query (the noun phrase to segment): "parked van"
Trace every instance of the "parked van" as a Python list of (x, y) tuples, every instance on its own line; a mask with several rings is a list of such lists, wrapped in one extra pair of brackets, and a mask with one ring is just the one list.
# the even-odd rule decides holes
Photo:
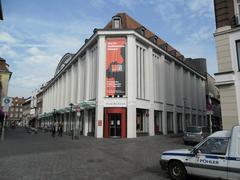
[(183, 138), (184, 144), (194, 143), (198, 143), (205, 139), (206, 137), (210, 135), (210, 132), (208, 128), (207, 127), (195, 126), (189, 126), (185, 128), (184, 134)]
[(227, 179), (240, 180), (240, 126), (238, 125), (233, 127), (231, 131), (220, 131), (216, 132), (208, 137), (193, 148), (191, 149), (183, 149), (167, 151), (163, 152), (161, 156), (160, 163), (163, 169), (167, 169), (170, 177), (175, 180), (185, 180), (188, 174), (221, 179)]

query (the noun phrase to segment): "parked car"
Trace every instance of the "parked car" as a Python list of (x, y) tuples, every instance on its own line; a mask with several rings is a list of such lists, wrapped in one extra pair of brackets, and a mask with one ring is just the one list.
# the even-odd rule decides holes
[(210, 178), (225, 179), (231, 179), (235, 180), (240, 179), (240, 125), (238, 125), (233, 127), (231, 131), (219, 131), (214, 133), (201, 142), (192, 149), (184, 149), (167, 151), (163, 152), (161, 156), (160, 163), (163, 169), (168, 169), (169, 176), (174, 180), (185, 180), (188, 174), (193, 175), (202, 176)]
[(194, 143), (198, 143), (200, 142), (208, 136), (210, 135), (210, 132), (208, 128), (207, 127), (195, 126), (188, 126), (190, 127), (186, 127), (185, 129), (183, 138), (184, 144)]

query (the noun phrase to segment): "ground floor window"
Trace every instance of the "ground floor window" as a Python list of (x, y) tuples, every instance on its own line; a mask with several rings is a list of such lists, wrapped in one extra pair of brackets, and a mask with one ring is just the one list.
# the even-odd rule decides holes
[(136, 131), (139, 132), (148, 132), (148, 120), (149, 114), (148, 110), (144, 109), (137, 109), (136, 125)]
[(197, 125), (196, 116), (197, 115), (192, 115), (192, 125), (195, 126)]
[(88, 135), (89, 135), (92, 136), (90, 135), (94, 136), (95, 128), (95, 109), (91, 109), (89, 110), (88, 111)]
[(203, 126), (207, 126), (207, 121), (206, 116), (203, 116)]
[(177, 126), (178, 132), (183, 132), (183, 128), (182, 117), (182, 113), (177, 113)]
[(167, 112), (167, 129), (168, 133), (173, 133), (173, 112)]
[(184, 119), (185, 123), (185, 127), (187, 127), (191, 125), (190, 118), (190, 114), (185, 114), (185, 121)]
[(198, 117), (198, 126), (202, 126), (202, 116), (200, 114)]
[(161, 134), (162, 132), (162, 111), (154, 111), (154, 116), (155, 130), (155, 134)]

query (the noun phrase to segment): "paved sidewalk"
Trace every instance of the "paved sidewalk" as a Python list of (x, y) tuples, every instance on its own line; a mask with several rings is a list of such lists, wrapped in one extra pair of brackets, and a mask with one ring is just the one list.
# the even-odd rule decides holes
[(187, 146), (183, 145), (181, 138), (174, 138), (162, 136), (146, 137), (142, 137), (134, 139), (98, 139), (91, 137), (87, 137), (81, 136), (79, 140), (73, 140), (68, 136), (52, 138), (49, 133), (27, 134), (23, 128), (19, 128), (15, 129), (7, 129), (5, 142), (0, 143), (0, 180), (69, 180), (73, 179), (84, 180), (123, 180), (127, 179), (136, 180), (151, 180), (168, 179), (166, 172), (161, 170), (159, 163), (160, 153), (168, 149), (187, 148)]

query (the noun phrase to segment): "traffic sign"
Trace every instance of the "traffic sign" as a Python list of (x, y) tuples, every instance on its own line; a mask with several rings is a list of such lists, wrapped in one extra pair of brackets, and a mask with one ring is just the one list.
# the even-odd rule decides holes
[(8, 97), (4, 97), (2, 101), (2, 106), (5, 107), (10, 107), (12, 104), (12, 98)]

